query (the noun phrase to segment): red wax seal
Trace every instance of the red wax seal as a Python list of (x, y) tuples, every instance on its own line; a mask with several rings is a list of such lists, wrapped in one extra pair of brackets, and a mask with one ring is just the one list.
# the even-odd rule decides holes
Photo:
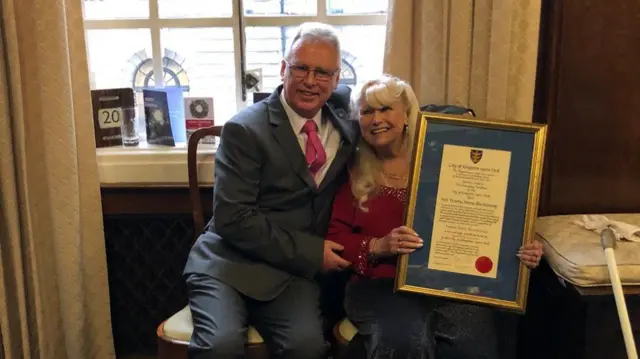
[(485, 256), (478, 257), (475, 263), (475, 266), (478, 272), (482, 273), (486, 273), (490, 272), (493, 267), (493, 265), (492, 261), (489, 257)]

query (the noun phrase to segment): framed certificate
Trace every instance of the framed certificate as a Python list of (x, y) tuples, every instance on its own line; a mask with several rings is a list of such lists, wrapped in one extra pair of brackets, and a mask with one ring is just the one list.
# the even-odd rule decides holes
[(522, 245), (532, 241), (534, 221), (536, 217), (546, 135), (546, 125), (499, 121), (423, 112), (418, 121), (405, 216), (405, 225), (415, 230), (424, 241), (424, 246), (410, 254), (400, 256), (395, 286), (396, 290), (450, 298), (525, 313), (529, 271), (516, 255)]

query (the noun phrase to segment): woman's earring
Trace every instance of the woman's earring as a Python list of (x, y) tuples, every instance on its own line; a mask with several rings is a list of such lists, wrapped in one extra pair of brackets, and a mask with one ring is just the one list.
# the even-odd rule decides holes
[(405, 132), (409, 131), (408, 130), (408, 124), (405, 124), (403, 130)]

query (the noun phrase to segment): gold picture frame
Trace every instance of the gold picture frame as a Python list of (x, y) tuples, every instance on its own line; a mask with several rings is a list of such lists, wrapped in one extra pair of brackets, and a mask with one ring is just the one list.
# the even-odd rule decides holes
[(424, 246), (412, 253), (399, 256), (395, 286), (395, 290), (458, 300), (499, 308), (521, 313), (525, 312), (530, 270), (515, 256), (520, 246), (533, 240), (534, 224), (537, 214), (547, 132), (547, 125), (486, 119), (421, 111), (416, 130), (405, 213), (405, 225), (415, 230), (424, 241)]

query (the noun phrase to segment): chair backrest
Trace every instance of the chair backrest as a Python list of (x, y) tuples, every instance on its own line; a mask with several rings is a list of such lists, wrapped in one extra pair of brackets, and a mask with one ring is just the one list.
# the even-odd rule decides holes
[(444, 114), (465, 115), (471, 115), (476, 118), (476, 115), (473, 109), (459, 106), (455, 105), (445, 105), (429, 104), (421, 106), (420, 110), (422, 111), (444, 113)]
[(200, 140), (207, 136), (221, 137), (222, 126), (210, 126), (212, 127), (201, 128), (193, 132), (188, 141), (187, 156), (189, 190), (194, 226), (194, 240), (197, 239), (204, 226), (204, 217), (198, 180), (197, 165), (197, 150)]

